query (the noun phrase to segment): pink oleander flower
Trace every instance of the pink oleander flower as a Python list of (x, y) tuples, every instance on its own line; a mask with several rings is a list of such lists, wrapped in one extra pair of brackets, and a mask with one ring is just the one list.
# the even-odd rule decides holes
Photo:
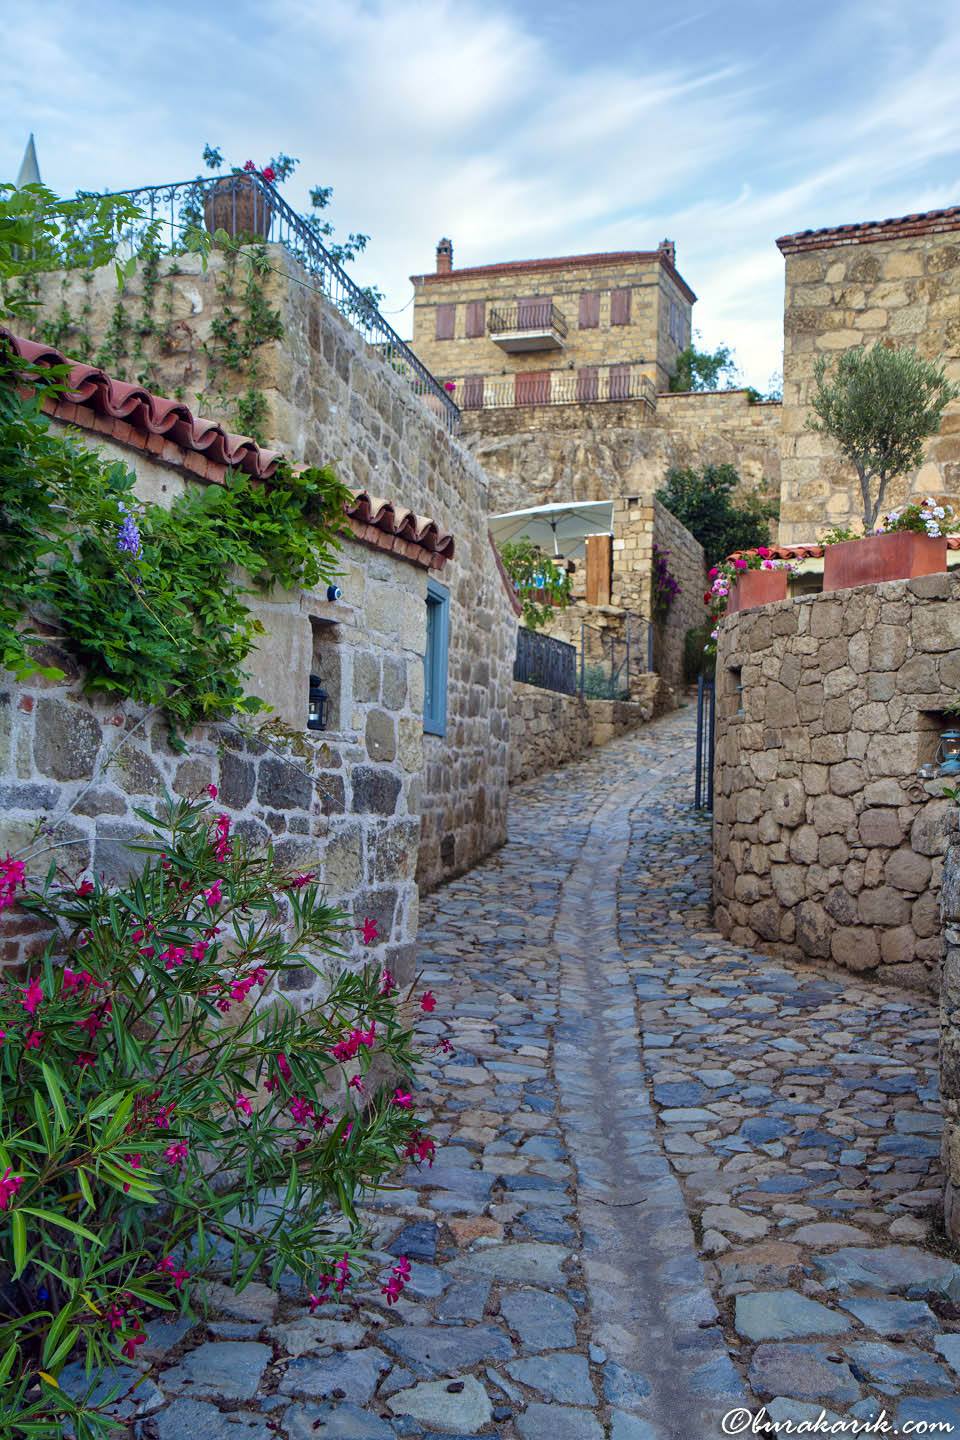
[(288, 1082), (291, 1078), (291, 1070), (286, 1056), (284, 1052), (278, 1052), (275, 1058), (276, 1064), (279, 1071), (283, 1078)]
[(350, 1282), (351, 1276), (349, 1258), (346, 1251), (341, 1259), (336, 1262), (334, 1267), (337, 1273), (337, 1276), (334, 1282), (334, 1288), (337, 1293), (342, 1293), (346, 1286)]
[(23, 1183), (24, 1177), (11, 1174), (11, 1167), (8, 1166), (0, 1180), (0, 1211), (5, 1211), (16, 1197)]
[(332, 1057), (342, 1063), (353, 1059), (357, 1053), (360, 1043), (368, 1043), (362, 1040), (361, 1032), (352, 1029), (349, 1036), (332, 1047), (330, 1053)]
[(436, 998), (431, 990), (427, 990), (421, 998), (420, 1003), (421, 1010), (426, 1013), (432, 1013), (436, 1005)]
[[(123, 1157), (126, 1163), (132, 1168), (136, 1169), (141, 1167), (141, 1153), (128, 1154)], [(128, 1193), (130, 1189), (130, 1183), (124, 1183), (122, 1188), (124, 1193)]]
[(208, 907), (212, 908), (221, 903), (222, 897), (221, 882), (217, 881), (210, 889), (204, 892), (205, 901)]
[(365, 1093), (361, 1077), (359, 1075), (355, 1075), (348, 1081), (348, 1088), (354, 1088), (360, 1096)]
[(301, 873), (284, 882), (280, 889), (299, 889), (316, 880), (317, 876), (316, 872)]
[(182, 965), (184, 959), (187, 953), (185, 949), (171, 944), (166, 951), (161, 954), (159, 958), (164, 960), (166, 970), (171, 970)]
[(291, 1116), (296, 1123), (304, 1123), (315, 1118), (315, 1114), (312, 1104), (303, 1097), (293, 1096), (289, 1106)]
[(354, 1126), (353, 1122), (349, 1122), (345, 1128), (341, 1140), (342, 1145), (347, 1143), (351, 1137)]
[(218, 793), (217, 785), (211, 784), (206, 787), (208, 796), (209, 796), (210, 800), (216, 800)]
[(398, 1087), (394, 1093), (392, 1103), (399, 1108), (412, 1108), (412, 1094), (404, 1093)]
[(421, 1131), (417, 1130), (412, 1132), (405, 1148), (405, 1157), (421, 1163), (424, 1159), (428, 1160), (428, 1165), (432, 1167), (435, 1154), (435, 1142), (428, 1137), (423, 1136)]
[(215, 857), (218, 862), (223, 862), (231, 855), (232, 847), (229, 837), (230, 819), (226, 814), (221, 814), (216, 823), (216, 832)]
[(25, 1048), (28, 1050), (35, 1048), (39, 1049), (45, 1033), (35, 1029), (31, 1029), (28, 1033), (25, 1043)]
[(180, 1290), (184, 1281), (190, 1277), (190, 1272), (183, 1268), (178, 1268), (175, 1261), (169, 1256), (157, 1263), (157, 1270), (170, 1275), (176, 1290)]
[(83, 898), (93, 892), (95, 887), (90, 880), (84, 879), (76, 888), (76, 895)]
[(389, 969), (385, 968), (383, 972), (381, 989), (379, 993), (385, 998), (389, 998), (395, 987), (395, 982)]
[(165, 1149), (163, 1153), (168, 1162), (172, 1166), (178, 1166), (187, 1159), (188, 1149), (187, 1141), (179, 1141), (172, 1144)]
[(364, 945), (372, 945), (379, 937), (379, 932), (375, 920), (368, 917), (364, 919), (362, 927), (362, 940)]
[(240, 1111), (247, 1116), (251, 1116), (251, 1109), (250, 1100), (242, 1094), (238, 1094), (234, 1102), (234, 1108)]
[[(128, 1359), (134, 1359), (136, 1354), (136, 1348), (146, 1342), (146, 1335), (141, 1332), (137, 1332), (126, 1338), (122, 1346), (122, 1355)], [(137, 1320), (134, 1324), (140, 1324)]]
[(19, 1002), (26, 1010), (32, 1018), (44, 999), (43, 992), (39, 979), (29, 978), (27, 988), (21, 988), (21, 994), (24, 998)]
[(203, 961), (209, 942), (203, 941), (198, 941), (192, 947), (190, 952), (191, 958), (197, 961)]
[(390, 1276), (385, 1285), (381, 1287), (381, 1293), (387, 1297), (388, 1307), (399, 1299), (411, 1273), (410, 1263), (404, 1255), (392, 1270)]
[(15, 892), (18, 887), (23, 888), (25, 873), (25, 863), (14, 859), (8, 851), (6, 858), (0, 861), (0, 910), (7, 908), (15, 903)]
[(310, 1310), (311, 1316), (318, 1307), (324, 1303), (328, 1297), (326, 1292), (328, 1291), (332, 1277), (326, 1274), (321, 1274), (318, 1281), (319, 1296), (309, 1292)]

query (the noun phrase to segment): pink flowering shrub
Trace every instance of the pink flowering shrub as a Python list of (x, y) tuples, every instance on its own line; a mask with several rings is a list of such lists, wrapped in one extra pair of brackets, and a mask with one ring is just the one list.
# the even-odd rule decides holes
[[(217, 1261), (239, 1288), (255, 1276), (275, 1285), (284, 1270), (298, 1275), (313, 1308), (342, 1291), (363, 1264), (365, 1240), (354, 1205), (402, 1160), (433, 1164), (434, 1147), (414, 1109), (411, 1038), (398, 1008), (408, 1000), (379, 966), (338, 974), (322, 1005), (300, 1011), (277, 989), (286, 971), (318, 968), (318, 956), (341, 957), (347, 918), (326, 904), (312, 875), (290, 875), (234, 838), (209, 798), (199, 802), (166, 800), (158, 818), (139, 811), (153, 837), (140, 846), (144, 869), (121, 887), (68, 877), (53, 866), (40, 890), (28, 890), (20, 861), (0, 859), (0, 908), (17, 903), (49, 923), (53, 936), (27, 974), (0, 982), (0, 1434), (93, 1437), (112, 1432), (103, 1405), (73, 1404), (55, 1382), (70, 1357), (85, 1358), (93, 1385), (106, 1365), (136, 1356), (149, 1312), (188, 1306), (192, 1283)], [(394, 1302), (410, 1270), (400, 1262), (383, 1292)], [(374, 1061), (390, 1083), (365, 1082)], [(367, 944), (379, 938), (371, 921), (363, 933)]]
[(783, 570), (793, 574), (796, 568), (791, 562), (773, 558), (768, 547), (760, 546), (754, 550), (742, 552), (709, 570), (710, 589), (704, 596), (704, 602), (709, 608), (710, 635), (704, 648), (706, 654), (716, 655), (718, 627), (727, 609), (730, 594), (741, 574), (754, 570)]

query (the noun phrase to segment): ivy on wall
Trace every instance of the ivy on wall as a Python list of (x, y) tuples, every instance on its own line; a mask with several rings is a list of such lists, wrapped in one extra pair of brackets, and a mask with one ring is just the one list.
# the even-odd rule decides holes
[(273, 585), (310, 587), (333, 576), (347, 491), (327, 466), (295, 472), (285, 465), (266, 483), (229, 471), (224, 485), (192, 486), (167, 509), (134, 498), (135, 475), (120, 462), (108, 462), (70, 437), (52, 434), (40, 407), (40, 392), (25, 399), (12, 384), (28, 378), (43, 389), (44, 375), (8, 369), (0, 384), (0, 663), (22, 680), (40, 671), (55, 678), (58, 652), (83, 668), (86, 691), (104, 691), (164, 710), (174, 725), (215, 718), (237, 708), (251, 712), (264, 708), (259, 698), (244, 695), (244, 662), (263, 630), (246, 601), (259, 588)]

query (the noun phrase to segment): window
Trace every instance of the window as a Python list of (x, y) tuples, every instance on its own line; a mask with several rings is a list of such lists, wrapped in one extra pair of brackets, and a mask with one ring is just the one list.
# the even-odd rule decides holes
[(631, 288), (611, 290), (610, 325), (630, 325), (631, 307)]
[(683, 348), (685, 343), (685, 330), (684, 317), (681, 308), (675, 301), (671, 300), (670, 307), (669, 334), (679, 348)]
[(481, 338), (485, 332), (485, 300), (469, 301), (466, 310), (465, 338)]
[(454, 338), (456, 310), (456, 304), (450, 304), (436, 305), (436, 331), (435, 336), (436, 340), (446, 340)]
[(599, 290), (591, 292), (582, 292), (579, 301), (579, 328), (583, 329), (590, 328), (597, 328), (599, 324), (599, 316), (600, 294)]
[(424, 729), (426, 733), (442, 736), (446, 733), (447, 664), (449, 641), (449, 611), (450, 593), (448, 588), (428, 577), (427, 588), (427, 623), (426, 650), (424, 658), (425, 682)]

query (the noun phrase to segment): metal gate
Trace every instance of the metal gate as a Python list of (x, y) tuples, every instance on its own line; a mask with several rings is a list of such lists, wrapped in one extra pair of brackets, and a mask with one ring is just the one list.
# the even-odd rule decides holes
[(715, 677), (707, 677), (701, 674), (698, 679), (695, 790), (695, 808), (713, 810), (715, 707)]

